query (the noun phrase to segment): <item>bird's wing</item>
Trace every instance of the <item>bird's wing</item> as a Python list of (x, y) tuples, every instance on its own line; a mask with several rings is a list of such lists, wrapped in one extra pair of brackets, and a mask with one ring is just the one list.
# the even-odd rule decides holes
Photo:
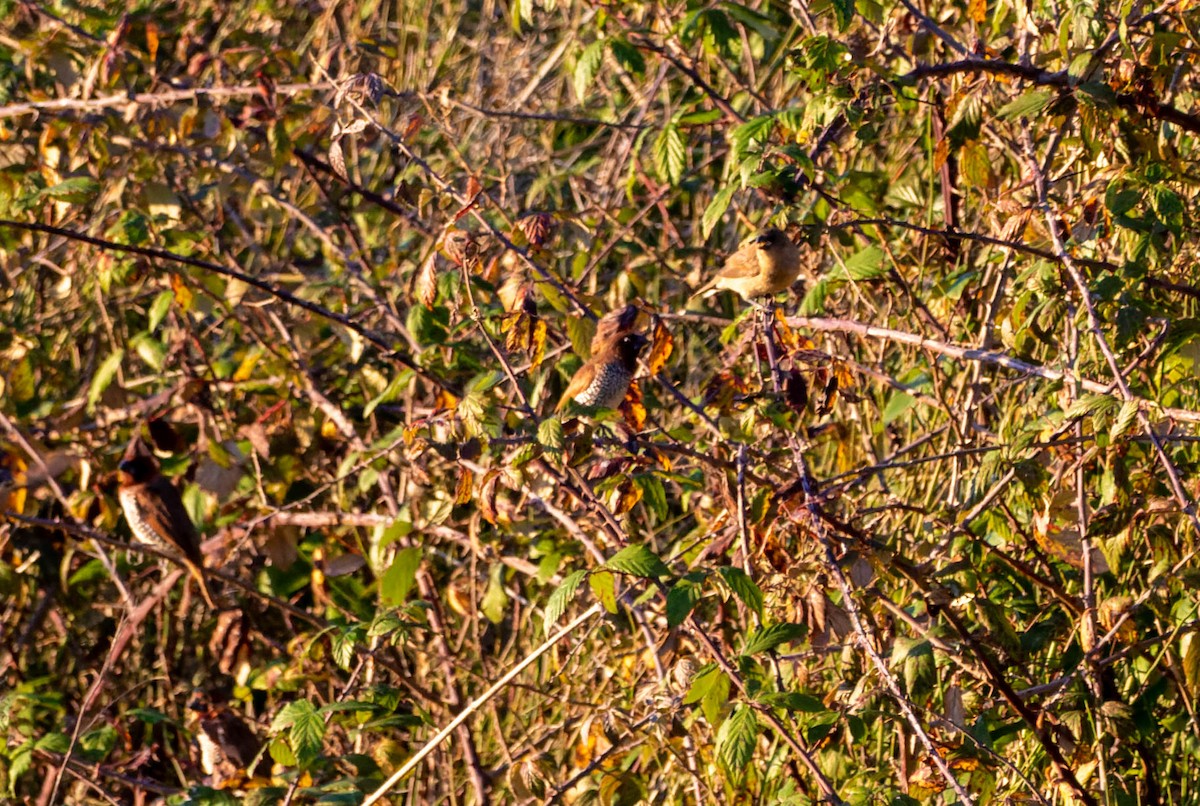
[(692, 299), (702, 295), (706, 296), (717, 293), (715, 289), (719, 288), (722, 280), (727, 279), (750, 277), (756, 276), (760, 271), (754, 245), (748, 244), (728, 257), (719, 271), (691, 295)]
[(185, 508), (178, 492), (166, 477), (159, 476), (146, 486), (150, 495), (143, 496), (143, 518), (155, 531), (170, 543), (176, 545), (185, 557), (199, 566), (203, 565), (199, 535)]
[(575, 373), (559, 401), (556, 411), (561, 409), (571, 400), (590, 386), (595, 376), (596, 369), (594, 361), (588, 361)]
[(755, 246), (751, 244), (744, 247), (728, 257), (721, 270), (717, 274), (716, 279), (723, 278), (743, 278), (756, 276), (761, 272)]

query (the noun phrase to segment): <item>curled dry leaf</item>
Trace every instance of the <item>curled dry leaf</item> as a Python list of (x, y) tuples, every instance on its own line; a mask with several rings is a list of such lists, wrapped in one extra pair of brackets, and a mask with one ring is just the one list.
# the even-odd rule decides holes
[(441, 241), (441, 248), (446, 257), (459, 267), (464, 266), (473, 270), (479, 266), (480, 245), (478, 237), (474, 233), (456, 228), (447, 230), (444, 234)]
[(652, 338), (652, 346), (647, 362), (648, 373), (655, 376), (662, 370), (673, 351), (674, 345), (673, 336), (661, 320), (656, 322)]
[(432, 309), (437, 293), (437, 285), (435, 267), (435, 253), (430, 252), (413, 280), (413, 297), (428, 309)]
[(517, 222), (517, 226), (524, 235), (529, 245), (535, 248), (541, 248), (554, 235), (557, 228), (557, 222), (554, 215), (544, 212), (527, 215)]
[(633, 431), (640, 431), (644, 426), (647, 414), (638, 380), (634, 380), (630, 384), (627, 393), (620, 406), (620, 410), (626, 423)]

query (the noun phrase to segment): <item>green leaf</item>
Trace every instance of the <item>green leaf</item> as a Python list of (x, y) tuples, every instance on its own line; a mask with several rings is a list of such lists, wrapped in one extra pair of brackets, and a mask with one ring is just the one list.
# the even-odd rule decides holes
[(573, 83), (577, 99), (582, 103), (592, 96), (592, 84), (596, 77), (602, 63), (606, 44), (604, 40), (598, 40), (588, 45), (581, 53), (576, 63), (573, 79)]
[(805, 294), (798, 311), (799, 316), (815, 316), (825, 312), (825, 302), (829, 294), (837, 285), (834, 281), (822, 278), (812, 285)]
[(845, 261), (845, 268), (851, 280), (857, 281), (871, 279), (884, 275), (888, 271), (885, 261), (886, 254), (880, 247), (872, 245), (860, 251)]
[(645, 578), (655, 578), (671, 574), (669, 568), (648, 548), (643, 544), (635, 544), (622, 549), (605, 563), (605, 567), (618, 572), (626, 573)]
[(272, 724), (272, 732), (277, 732), (287, 728), (289, 744), (300, 764), (306, 765), (317, 758), (321, 752), (326, 728), (323, 718), (308, 700), (296, 700), (284, 706), (276, 716)]
[(662, 130), (653, 145), (653, 155), (655, 168), (659, 178), (674, 186), (678, 186), (682, 179), (686, 166), (686, 146), (681, 132), (673, 121)]
[(721, 710), (728, 698), (730, 687), (730, 679), (716, 664), (707, 664), (695, 674), (688, 691), (683, 700), (684, 704), (700, 703), (706, 719), (712, 726), (719, 725)]
[(691, 574), (680, 580), (668, 591), (665, 604), (668, 627), (673, 628), (681, 624), (685, 621), (702, 597), (702, 588), (700, 581), (702, 574)]
[(385, 603), (396, 605), (403, 603), (407, 598), (414, 585), (416, 574), (422, 560), (422, 548), (418, 546), (413, 546), (401, 550), (397, 552), (391, 564), (380, 580), (380, 596)]
[(588, 580), (590, 589), (608, 613), (616, 615), (617, 611), (615, 591), (615, 577), (611, 572), (603, 571), (597, 571), (589, 576)]
[(537, 436), (538, 442), (551, 451), (560, 451), (564, 443), (564, 435), (561, 421), (555, 417), (550, 417), (539, 423)]
[(174, 298), (174, 292), (167, 290), (159, 293), (151, 305), (148, 315), (147, 331), (152, 333), (156, 330), (166, 316), (169, 311)]
[(1110, 432), (1112, 439), (1116, 439), (1128, 431), (1130, 427), (1136, 420), (1139, 409), (1137, 401), (1130, 400), (1123, 402), (1120, 410), (1115, 419)]
[(750, 706), (742, 704), (736, 706), (730, 717), (721, 725), (716, 738), (718, 760), (731, 778), (740, 779), (753, 758), (754, 750), (757, 742), (758, 728), (757, 716)]
[(503, 577), (505, 566), (497, 562), (490, 570), (488, 586), (480, 603), (480, 608), (485, 617), (494, 624), (500, 623), (503, 619), (509, 600), (508, 595), (504, 588)]
[(770, 650), (784, 643), (794, 643), (803, 639), (808, 634), (808, 627), (802, 624), (786, 622), (780, 622), (753, 631), (747, 636), (745, 645), (742, 651), (743, 655), (752, 655)]
[(124, 356), (124, 350), (119, 349), (107, 356), (97, 369), (90, 383), (87, 398), (87, 410), (89, 414), (94, 413), (96, 404), (113, 380), (120, 366)]
[(752, 610), (761, 618), (763, 605), (763, 594), (752, 578), (741, 569), (733, 566), (723, 566), (717, 570), (727, 586), (742, 600), (744, 604)]
[(728, 136), (731, 147), (731, 159), (739, 165), (750, 152), (753, 146), (765, 143), (769, 137), (775, 122), (774, 115), (764, 115), (752, 119), (734, 128)]
[(646, 67), (644, 59), (639, 49), (623, 38), (617, 37), (610, 40), (610, 47), (614, 57), (619, 64), (630, 73), (636, 76), (644, 75)]
[(633, 482), (642, 491), (642, 504), (652, 511), (660, 522), (667, 519), (669, 512), (665, 489), (662, 482), (657, 476), (649, 474), (641, 474), (632, 477)]
[(573, 598), (582, 581), (587, 574), (587, 570), (578, 570), (565, 577), (561, 584), (549, 597), (545, 608), (543, 625), (544, 633), (548, 635)]
[(833, 8), (838, 27), (840, 32), (845, 32), (849, 26), (853, 18), (855, 11), (855, 0), (831, 0), (831, 4)]
[(882, 413), (882, 421), (884, 425), (890, 424), (910, 409), (915, 402), (915, 398), (911, 395), (904, 392), (897, 391), (892, 393)]
[(1019, 97), (999, 109), (996, 114), (1002, 119), (1029, 118), (1034, 117), (1048, 105), (1054, 94), (1049, 90), (1043, 89), (1035, 89), (1027, 91)]
[(728, 181), (714, 196), (702, 215), (702, 237), (706, 240), (724, 215), (738, 187), (737, 185)]
[(406, 369), (396, 374), (384, 389), (363, 408), (363, 418), (369, 418), (379, 405), (389, 403), (399, 398), (414, 376), (411, 370)]
[(44, 189), (40, 192), (39, 197), (45, 199), (50, 199), (67, 202), (73, 204), (84, 203), (99, 193), (101, 187), (98, 181), (90, 177), (74, 177), (65, 180), (51, 187)]

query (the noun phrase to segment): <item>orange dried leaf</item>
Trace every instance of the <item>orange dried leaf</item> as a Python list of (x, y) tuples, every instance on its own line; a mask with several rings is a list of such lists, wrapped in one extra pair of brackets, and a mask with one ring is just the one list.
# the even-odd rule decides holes
[(478, 180), (474, 176), (470, 176), (468, 179), (466, 194), (472, 205), (474, 204), (475, 198), (482, 190), (482, 186)]
[(655, 326), (650, 354), (647, 360), (649, 375), (655, 375), (662, 370), (673, 351), (674, 341), (673, 336), (660, 320)]
[(468, 503), (471, 499), (474, 485), (474, 475), (472, 471), (464, 467), (460, 466), (456, 488), (454, 502), (457, 505)]
[(971, 20), (977, 23), (984, 23), (987, 19), (987, 4), (986, 0), (968, 0), (968, 15)]
[(643, 428), (647, 414), (638, 382), (632, 381), (626, 395), (620, 406), (620, 410), (628, 426), (635, 431), (639, 431)]
[(404, 130), (401, 135), (401, 139), (407, 141), (411, 139), (417, 132), (423, 123), (423, 117), (415, 114), (410, 116)]
[(145, 35), (150, 62), (153, 64), (156, 60), (157, 52), (159, 45), (159, 30), (157, 24), (152, 21), (148, 21), (145, 26)]
[(781, 345), (785, 348), (785, 352), (789, 353), (793, 353), (800, 349), (800, 345), (799, 340), (795, 332), (787, 323), (781, 308), (776, 307), (774, 310), (774, 329)]
[(191, 308), (193, 300), (193, 294), (185, 284), (181, 276), (177, 274), (171, 273), (170, 278), (171, 287), (174, 295), (176, 304), (180, 307), (183, 312), (188, 312)]
[(627, 478), (614, 491), (613, 511), (615, 515), (622, 515), (630, 511), (642, 498), (642, 489)]
[(936, 171), (941, 169), (945, 164), (949, 156), (949, 141), (944, 137), (938, 141), (935, 147), (934, 162), (933, 169)]

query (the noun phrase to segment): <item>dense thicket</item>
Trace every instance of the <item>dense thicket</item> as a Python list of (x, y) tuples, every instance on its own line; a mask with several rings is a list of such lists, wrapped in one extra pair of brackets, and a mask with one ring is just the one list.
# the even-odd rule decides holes
[[(596, 3), (544, 0), (415, 3), (0, 3), (0, 725), (0, 793), (21, 802), (235, 802), (332, 802), (867, 803), (1191, 803), (1196, 798), (1200, 667), (1195, 581), (1198, 393), (1195, 243), (1199, 11), (1189, 2), (1102, 4), (1049, 0)], [(130, 549), (117, 495), (117, 465), (133, 437), (146, 439), (205, 537), (214, 612), (176, 564)], [(650, 345), (620, 414), (554, 410), (564, 387), (589, 352), (596, 318), (633, 302)], [(730, 295), (689, 299), (741, 241), (768, 224), (783, 227), (804, 253), (803, 277), (773, 315)], [(204, 773), (197, 744), (220, 719), (239, 720), (265, 748), (257, 776)]]

